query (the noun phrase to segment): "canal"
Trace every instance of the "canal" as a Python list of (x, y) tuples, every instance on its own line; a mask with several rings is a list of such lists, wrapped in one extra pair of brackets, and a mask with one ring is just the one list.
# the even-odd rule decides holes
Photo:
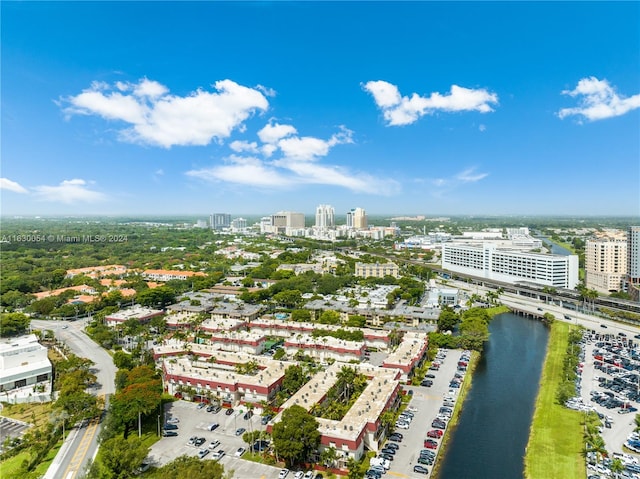
[(463, 405), (457, 428), (452, 431), (446, 455), (441, 465), (439, 479), (519, 479), (523, 478), (524, 457), (548, 339), (548, 330), (541, 322), (521, 317), (511, 313), (495, 316), (490, 325), (490, 337), (473, 377), (472, 386)]

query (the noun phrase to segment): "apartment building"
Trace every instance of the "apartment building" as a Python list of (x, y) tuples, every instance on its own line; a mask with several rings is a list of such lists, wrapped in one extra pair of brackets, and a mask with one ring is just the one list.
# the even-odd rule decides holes
[[(335, 448), (338, 454), (338, 466), (344, 469), (349, 458), (359, 460), (365, 452), (365, 448), (376, 452), (386, 439), (381, 419), (382, 414), (386, 411), (396, 409), (400, 401), (399, 396), (401, 390), (398, 371), (365, 364), (350, 364), (349, 367), (366, 376), (368, 380), (366, 388), (341, 420), (333, 420), (317, 417), (321, 439), (317, 453), (318, 457), (324, 449)], [(341, 370), (344, 364), (337, 363), (316, 374), (294, 395), (283, 404), (282, 410), (267, 426), (267, 431), (271, 433), (275, 423), (279, 422), (283, 411), (294, 405), (298, 405), (309, 411), (316, 405), (326, 400), (327, 393), (337, 381)]]
[(335, 227), (335, 210), (333, 206), (322, 204), (316, 207), (315, 223), (315, 227), (320, 229), (324, 229), (331, 228)]
[[(181, 395), (185, 390), (193, 390), (197, 396), (216, 398), (234, 405), (243, 402), (258, 403), (272, 400), (280, 389), (287, 368), (295, 363), (242, 353), (218, 351), (213, 345), (191, 344), (186, 346), (177, 340), (165, 345), (154, 347), (154, 358), (162, 362), (164, 391), (173, 395)], [(257, 367), (256, 373), (244, 374), (236, 372), (236, 366), (254, 363)], [(188, 352), (191, 357), (181, 357)]]
[(392, 276), (398, 279), (399, 275), (399, 266), (393, 263), (362, 263), (358, 262), (355, 266), (355, 276), (360, 277), (371, 277), (382, 278), (386, 276)]
[(627, 272), (627, 238), (625, 232), (610, 232), (606, 234), (586, 241), (585, 252), (585, 284), (587, 288), (595, 290), (605, 294), (612, 292), (623, 290)]

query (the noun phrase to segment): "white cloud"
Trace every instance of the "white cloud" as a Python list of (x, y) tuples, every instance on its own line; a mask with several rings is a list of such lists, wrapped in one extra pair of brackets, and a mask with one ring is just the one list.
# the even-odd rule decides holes
[(257, 134), (260, 140), (264, 143), (271, 144), (275, 144), (281, 139), (297, 133), (296, 128), (290, 125), (275, 123), (270, 122), (261, 129)]
[(37, 186), (33, 188), (39, 198), (44, 201), (71, 204), (80, 202), (91, 203), (102, 201), (106, 199), (104, 194), (87, 188), (88, 182), (82, 179), (63, 180), (58, 186)]
[(18, 183), (7, 178), (0, 178), (0, 190), (5, 190), (17, 193), (28, 193), (28, 190), (22, 186)]
[(479, 131), (483, 132), (486, 131), (486, 125), (482, 124), (480, 124), (479, 127)]
[(242, 130), (244, 121), (256, 111), (265, 111), (269, 106), (266, 98), (259, 90), (242, 86), (230, 80), (217, 81), (214, 85), (216, 92), (210, 92), (199, 89), (184, 97), (169, 94), (169, 90), (162, 84), (145, 78), (134, 84), (119, 81), (112, 87), (107, 84), (95, 82), (80, 94), (61, 99), (61, 104), (69, 104), (63, 110), (68, 115), (97, 115), (109, 120), (114, 120), (129, 123), (130, 127), (120, 130), (120, 138), (126, 141), (143, 143), (168, 148), (175, 145), (207, 145), (214, 140), (219, 140), (229, 137), (234, 129)]
[(635, 109), (640, 108), (640, 93), (627, 98), (620, 96), (616, 93), (615, 88), (611, 86), (607, 80), (600, 80), (595, 77), (590, 77), (581, 79), (574, 90), (565, 90), (561, 93), (573, 97), (579, 97), (579, 106), (574, 108), (567, 108), (561, 109), (558, 113), (559, 118), (563, 119), (568, 116), (581, 116), (591, 121), (600, 120), (623, 115)]
[(250, 142), (237, 140), (230, 143), (229, 146), (233, 151), (238, 152), (243, 152), (258, 153), (258, 147), (256, 142)]
[(278, 146), (283, 153), (286, 161), (314, 161), (319, 157), (326, 156), (329, 152), (330, 148), (336, 145), (348, 143), (353, 143), (351, 131), (341, 126), (341, 131), (331, 136), (330, 140), (324, 140), (313, 137), (298, 137), (296, 136), (282, 139), (278, 142)]
[(475, 173), (475, 168), (468, 168), (457, 174), (455, 178), (460, 181), (466, 183), (472, 182), (476, 182), (481, 180), (488, 176), (488, 173)]
[(256, 84), (256, 89), (262, 92), (265, 96), (272, 97), (276, 96), (277, 92), (273, 89), (259, 84), (257, 86)]
[(422, 116), (439, 111), (451, 112), (466, 111), (478, 111), (482, 113), (487, 113), (493, 111), (491, 104), (498, 104), (498, 96), (484, 89), (469, 89), (452, 84), (449, 94), (445, 95), (435, 92), (428, 97), (421, 96), (414, 92), (410, 97), (400, 95), (398, 88), (393, 84), (381, 81), (370, 81), (363, 85), (364, 89), (372, 95), (377, 106), (382, 110), (384, 118), (389, 126), (395, 126), (411, 124), (418, 120)]
[(213, 182), (220, 181), (262, 187), (276, 187), (291, 186), (292, 180), (283, 175), (275, 169), (268, 166), (260, 159), (253, 157), (240, 157), (232, 154), (227, 160), (227, 164), (214, 167), (188, 171), (186, 175)]

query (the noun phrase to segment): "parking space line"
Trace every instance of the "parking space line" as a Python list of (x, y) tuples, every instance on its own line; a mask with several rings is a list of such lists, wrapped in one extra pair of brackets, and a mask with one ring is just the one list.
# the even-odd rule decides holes
[(387, 474), (392, 475), (398, 477), (406, 478), (411, 477), (406, 474), (392, 471), (387, 471)]

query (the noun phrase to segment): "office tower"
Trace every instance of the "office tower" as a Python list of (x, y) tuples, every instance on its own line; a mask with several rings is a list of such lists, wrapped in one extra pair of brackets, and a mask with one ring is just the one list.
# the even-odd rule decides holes
[(335, 211), (333, 207), (329, 205), (319, 205), (316, 209), (315, 223), (315, 227), (323, 229), (332, 228), (335, 226)]
[(305, 226), (305, 218), (303, 213), (292, 212), (288, 211), (281, 211), (271, 216), (271, 221), (272, 227), (280, 233), (286, 233), (286, 230), (304, 228)]

